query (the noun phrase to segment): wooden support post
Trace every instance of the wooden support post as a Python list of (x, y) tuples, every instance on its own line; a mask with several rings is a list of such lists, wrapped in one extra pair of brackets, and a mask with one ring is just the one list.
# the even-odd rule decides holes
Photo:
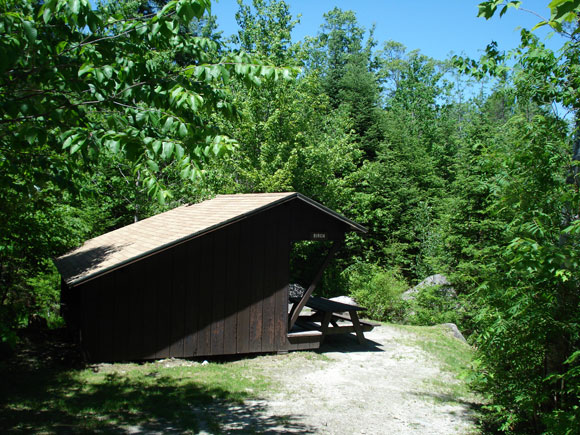
[(290, 331), (294, 325), (306, 303), (310, 297), (317, 285), (330, 261), (334, 255), (342, 245), (343, 241), (339, 240), (334, 242), (327, 255), (323, 263), (317, 273), (313, 281), (308, 288), (299, 302), (294, 304), (289, 315), (289, 320), (288, 331)]

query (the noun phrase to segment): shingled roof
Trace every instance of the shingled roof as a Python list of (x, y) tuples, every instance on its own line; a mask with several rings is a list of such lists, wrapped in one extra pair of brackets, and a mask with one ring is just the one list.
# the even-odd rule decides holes
[(169, 247), (241, 219), (245, 217), (287, 201), (297, 198), (340, 220), (350, 226), (352, 230), (366, 232), (365, 228), (305, 196), (295, 192), (272, 193), (221, 195), (197, 204), (185, 205), (126, 226), (89, 240), (80, 247), (56, 259), (55, 263), (62, 277), (69, 286), (73, 286)]

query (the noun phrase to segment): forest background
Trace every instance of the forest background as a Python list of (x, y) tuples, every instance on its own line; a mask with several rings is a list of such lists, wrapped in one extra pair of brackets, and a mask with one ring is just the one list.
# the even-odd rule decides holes
[[(353, 11), (329, 10), (318, 33), (293, 43), (290, 35), (297, 22), (284, 0), (239, 2), (239, 33), (226, 37), (218, 31), (208, 0), (132, 1), (92, 5), (86, 0), (2, 0), (0, 14), (0, 274), (0, 334), (5, 350), (16, 344), (18, 329), (40, 322), (59, 328), (59, 276), (50, 260), (91, 237), (185, 203), (197, 202), (221, 193), (299, 191), (369, 228), (367, 236), (350, 235), (336, 262), (325, 276), (321, 288), (326, 295), (345, 290), (370, 307), (376, 319), (423, 324), (456, 322), (478, 349), (472, 373), (473, 386), (486, 394), (486, 419), (491, 428), (514, 433), (574, 433), (580, 425), (579, 187), (577, 126), (580, 76), (578, 29), (579, 0), (555, 0), (550, 3), (551, 16), (537, 22), (564, 37), (558, 50), (548, 49), (531, 30), (521, 30), (521, 46), (506, 54), (491, 42), (480, 59), (433, 59), (394, 41), (376, 41), (372, 29), (363, 29)], [(407, 303), (399, 296), (411, 285), (434, 273), (446, 274), (458, 296), (452, 300), (436, 288)], [(293, 258), (294, 281), (307, 283), (313, 267), (306, 260), (320, 247), (306, 243), (296, 246)], [(479, 16), (489, 18), (526, 4), (492, 0), (479, 4)]]

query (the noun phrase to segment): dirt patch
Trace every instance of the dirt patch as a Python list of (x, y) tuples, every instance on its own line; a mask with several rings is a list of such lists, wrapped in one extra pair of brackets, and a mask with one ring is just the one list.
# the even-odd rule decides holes
[[(277, 433), (370, 434), (463, 434), (476, 432), (472, 399), (457, 396), (433, 385), (433, 379), (440, 385), (457, 383), (455, 376), (443, 370), (435, 358), (411, 344), (407, 344), (410, 333), (395, 327), (381, 326), (366, 334), (369, 341), (366, 345), (359, 345), (353, 336), (331, 337), (317, 354), (303, 352), (263, 359), (260, 363), (267, 374), (279, 383), (279, 389), (261, 401), (252, 404), (262, 406), (265, 418), (276, 418), (282, 423), (272, 431)], [(225, 425), (224, 431), (236, 430), (235, 426), (229, 427)], [(284, 421), (293, 422), (288, 426), (284, 426)]]

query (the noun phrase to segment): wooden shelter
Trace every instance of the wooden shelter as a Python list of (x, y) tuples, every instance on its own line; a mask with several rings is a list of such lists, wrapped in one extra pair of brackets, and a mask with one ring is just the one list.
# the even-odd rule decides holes
[[(90, 361), (134, 360), (282, 351), (316, 346), (315, 334), (289, 332), (313, 290), (324, 268), (348, 231), (366, 232), (363, 227), (299, 193), (267, 193), (258, 194), (221, 195), (198, 204), (182, 206), (91, 239), (81, 247), (55, 260), (62, 277), (62, 311), (68, 325), (79, 331), (81, 346)], [(332, 240), (335, 244), (304, 297), (288, 317), (289, 258), (292, 242), (301, 240)]]

